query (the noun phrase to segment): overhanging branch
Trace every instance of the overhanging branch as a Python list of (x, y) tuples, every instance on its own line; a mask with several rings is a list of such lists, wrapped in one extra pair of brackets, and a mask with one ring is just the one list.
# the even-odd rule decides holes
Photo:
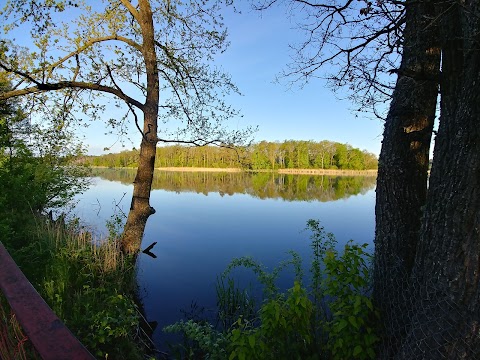
[(56, 62), (49, 66), (49, 70), (47, 78), (49, 78), (55, 68), (62, 64), (67, 60), (74, 56), (76, 56), (81, 53), (88, 48), (92, 46), (97, 43), (115, 40), (123, 42), (129, 45), (140, 52), (142, 51), (141, 45), (132, 40), (122, 36), (113, 35), (108, 36), (90, 39), (90, 40), (86, 42), (80, 47), (74, 51), (71, 52)]
[[(138, 101), (128, 96), (118, 89), (107, 86), (91, 83), (71, 81), (63, 81), (55, 83), (38, 83), (34, 86), (0, 93), (0, 100), (4, 100), (29, 94), (33, 94), (64, 89), (73, 88), (97, 91), (112, 94), (143, 111), (144, 105)], [(0, 68), (5, 68), (1, 63)]]

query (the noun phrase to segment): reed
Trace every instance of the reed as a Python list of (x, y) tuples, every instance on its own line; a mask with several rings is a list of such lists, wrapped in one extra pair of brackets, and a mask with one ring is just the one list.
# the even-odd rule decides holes
[(68, 224), (42, 221), (40, 218), (29, 245), (16, 250), (12, 256), (30, 281), (55, 313), (90, 351), (99, 358), (117, 358), (142, 359), (146, 351), (140, 344), (143, 339), (139, 339), (141, 314), (134, 300), (136, 291), (135, 276), (135, 259), (122, 254), (119, 247), (119, 237), (111, 236), (105, 239), (94, 239), (90, 232), (80, 227), (76, 223)]

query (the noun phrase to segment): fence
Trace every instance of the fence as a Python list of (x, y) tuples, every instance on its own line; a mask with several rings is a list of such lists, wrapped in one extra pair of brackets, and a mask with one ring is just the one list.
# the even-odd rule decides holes
[(36, 291), (18, 267), (7, 251), (4, 246), (0, 242), (0, 289), (8, 302), (23, 330), (29, 340), (42, 359), (47, 360), (90, 360), (94, 358), (53, 312), (50, 308)]
[(385, 312), (383, 319), (383, 345), (379, 348), (378, 359), (409, 360), (475, 360), (480, 359), (480, 347), (479, 314), (474, 309), (470, 309), (454, 300), (451, 289), (437, 281), (429, 279), (421, 279), (406, 275), (403, 271), (404, 267), (399, 259), (396, 264), (392, 265), (388, 276), (376, 275)]

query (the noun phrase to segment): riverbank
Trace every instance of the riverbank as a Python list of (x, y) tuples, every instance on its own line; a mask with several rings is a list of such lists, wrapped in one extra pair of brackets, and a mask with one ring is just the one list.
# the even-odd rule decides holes
[(155, 168), (155, 170), (164, 171), (193, 172), (226, 172), (230, 173), (237, 172), (276, 172), (280, 174), (316, 175), (346, 176), (377, 176), (377, 170), (350, 170), (328, 169), (280, 169), (272, 170), (268, 169), (248, 170), (237, 168), (217, 168), (183, 167), (163, 167), (161, 168)]
[(279, 169), (277, 173), (284, 174), (290, 174), (313, 175), (321, 175), (342, 176), (377, 176), (377, 170), (350, 170), (328, 169)]
[[(109, 237), (102, 239), (94, 239), (90, 233), (72, 223), (67, 225), (62, 223), (56, 224), (39, 216), (28, 232), (30, 243), (21, 247), (10, 246), (9, 251), (15, 262), (46, 303), (75, 336), (95, 357), (100, 359), (113, 358), (144, 359), (151, 350), (149, 336), (142, 330), (143, 316), (136, 303), (137, 297), (135, 258), (124, 256), (120, 251), (114, 222), (110, 221)], [(0, 321), (0, 331), (4, 334), (10, 329), (4, 330)], [(0, 345), (2, 342), (2, 334), (0, 334)]]
[[(220, 172), (229, 173), (252, 172), (272, 172), (282, 174), (309, 175), (345, 176), (377, 176), (377, 170), (352, 170), (330, 169), (274, 169), (276, 170), (266, 169), (249, 170), (238, 168), (217, 168), (195, 167), (158, 167), (154, 169), (157, 171), (180, 172)], [(132, 167), (115, 167), (112, 169), (137, 169)], [(109, 167), (97, 166), (92, 166), (92, 168), (107, 168)]]

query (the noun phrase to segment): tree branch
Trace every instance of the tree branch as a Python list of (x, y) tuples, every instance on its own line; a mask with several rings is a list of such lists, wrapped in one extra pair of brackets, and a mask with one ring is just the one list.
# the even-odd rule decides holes
[[(11, 98), (18, 97), (23, 95), (39, 93), (48, 91), (52, 91), (70, 88), (93, 90), (112, 94), (143, 111), (144, 105), (138, 101), (126, 95), (118, 89), (107, 86), (91, 83), (71, 81), (62, 81), (57, 83), (36, 83), (36, 86), (29, 87), (27, 88), (0, 93), (0, 100), (5, 100)], [(6, 69), (1, 63), (0, 67)]]
[(82, 45), (82, 46), (68, 54), (61, 59), (49, 66), (49, 70), (47, 80), (51, 75), (54, 69), (58, 66), (63, 63), (70, 58), (79, 54), (88, 48), (97, 43), (115, 40), (123, 42), (129, 45), (137, 50), (141, 53), (141, 45), (132, 40), (122, 36), (114, 35), (107, 36), (91, 39)]
[(130, 1), (126, 0), (120, 0), (121, 2), (127, 9), (130, 13), (135, 19), (138, 23), (140, 21), (140, 17), (139, 13), (136, 8), (132, 5)]

